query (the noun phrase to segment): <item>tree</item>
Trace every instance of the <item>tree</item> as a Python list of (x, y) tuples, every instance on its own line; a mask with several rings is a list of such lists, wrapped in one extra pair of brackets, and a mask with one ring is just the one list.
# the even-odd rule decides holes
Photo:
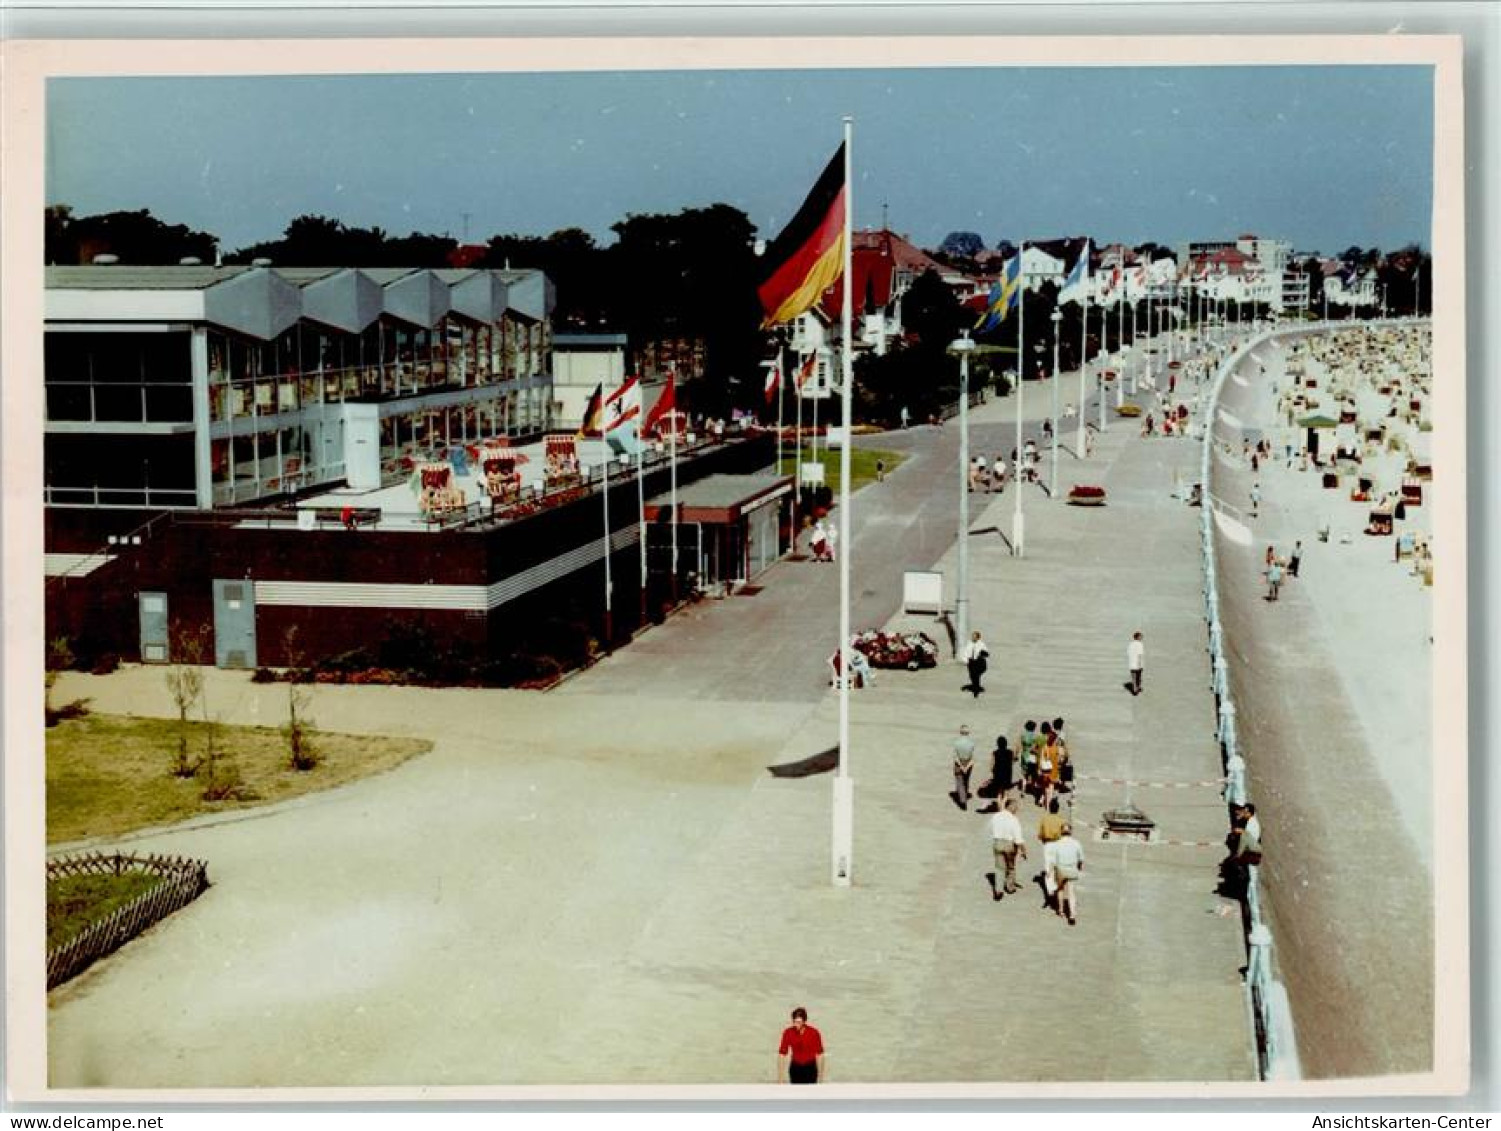
[(1018, 250), (1017, 245), (1006, 239), (999, 239), (995, 246), (996, 253), (1004, 259), (1009, 259), (1016, 255)]
[(977, 233), (969, 231), (953, 231), (946, 236), (939, 247), (939, 251), (947, 255), (974, 260), (984, 248), (983, 238)]
[(169, 225), (154, 217), (148, 210), (120, 211), (76, 218), (70, 205), (54, 203), (45, 212), (44, 251), (47, 263), (61, 265), (91, 263), (96, 255), (113, 254), (125, 265), (170, 265), (191, 257), (210, 264), (215, 260), (218, 238), (211, 234), (190, 229), (183, 225)]
[(284, 651), (288, 667), (288, 723), (282, 728), (288, 751), (290, 769), (301, 772), (311, 770), (319, 763), (320, 757), (310, 738), (311, 720), (307, 714), (311, 699), (310, 674), (303, 664), (303, 654), (298, 644), (298, 626), (292, 625), (286, 631), (284, 637)]
[(920, 348), (930, 353), (942, 353), (967, 325), (969, 318), (953, 292), (932, 269), (915, 279), (902, 301), (903, 321), (908, 332), (917, 338)]
[(208, 639), (207, 627), (194, 631), (180, 628), (173, 636), (171, 652), (172, 662), (165, 674), (165, 681), (179, 716), (176, 751), (171, 770), (174, 777), (187, 778), (195, 776), (200, 763), (190, 758), (189, 739), (191, 728), (189, 714), (203, 693), (203, 679), (202, 666)]

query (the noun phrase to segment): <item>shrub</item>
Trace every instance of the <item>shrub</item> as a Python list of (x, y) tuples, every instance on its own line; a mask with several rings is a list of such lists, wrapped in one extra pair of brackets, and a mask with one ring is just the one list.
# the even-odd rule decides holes
[(261, 684), (275, 682), (280, 678), (277, 672), (267, 667), (258, 667), (253, 674), (251, 678), (251, 682)]
[(119, 669), (120, 659), (116, 653), (110, 652), (105, 652), (96, 657), (90, 668), (91, 675), (108, 675)]

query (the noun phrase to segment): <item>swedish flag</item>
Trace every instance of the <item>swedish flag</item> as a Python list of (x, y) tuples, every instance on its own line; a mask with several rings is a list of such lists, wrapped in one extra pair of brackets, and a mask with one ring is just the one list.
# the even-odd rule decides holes
[(989, 293), (985, 310), (975, 327), (976, 333), (983, 333), (1001, 324), (1020, 298), (1020, 255), (1009, 258), (1004, 266), (1002, 272)]

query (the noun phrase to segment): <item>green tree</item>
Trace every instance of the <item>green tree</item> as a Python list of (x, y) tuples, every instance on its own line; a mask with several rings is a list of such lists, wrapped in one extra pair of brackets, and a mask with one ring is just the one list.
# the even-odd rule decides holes
[(44, 251), (47, 263), (61, 265), (90, 263), (97, 254), (113, 254), (125, 265), (171, 265), (191, 256), (209, 264), (214, 262), (219, 238), (211, 234), (193, 230), (184, 225), (169, 225), (153, 216), (148, 210), (119, 211), (82, 217), (74, 217), (71, 205), (53, 204), (45, 212)]

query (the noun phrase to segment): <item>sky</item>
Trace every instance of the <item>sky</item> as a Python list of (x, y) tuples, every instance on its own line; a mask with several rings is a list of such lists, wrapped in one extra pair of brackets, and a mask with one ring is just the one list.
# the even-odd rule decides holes
[(1431, 246), (1433, 120), (1432, 67), (1346, 66), (971, 68), (189, 78), (67, 78), (48, 81), (46, 198), (81, 215), (145, 207), (161, 220), (217, 234), (222, 252), (278, 237), (292, 217), (312, 212), (400, 236), (416, 230), (480, 242), (500, 233), (539, 235), (574, 226), (612, 243), (610, 225), (627, 215), (726, 203), (744, 210), (767, 240), (791, 217), (841, 139), (842, 115), (853, 114), (855, 226), (890, 228), (929, 248), (954, 229), (976, 231), (987, 243), (1081, 235), (1133, 244), (1257, 236), (1289, 240), (1298, 251), (1339, 252), (1350, 246)]

